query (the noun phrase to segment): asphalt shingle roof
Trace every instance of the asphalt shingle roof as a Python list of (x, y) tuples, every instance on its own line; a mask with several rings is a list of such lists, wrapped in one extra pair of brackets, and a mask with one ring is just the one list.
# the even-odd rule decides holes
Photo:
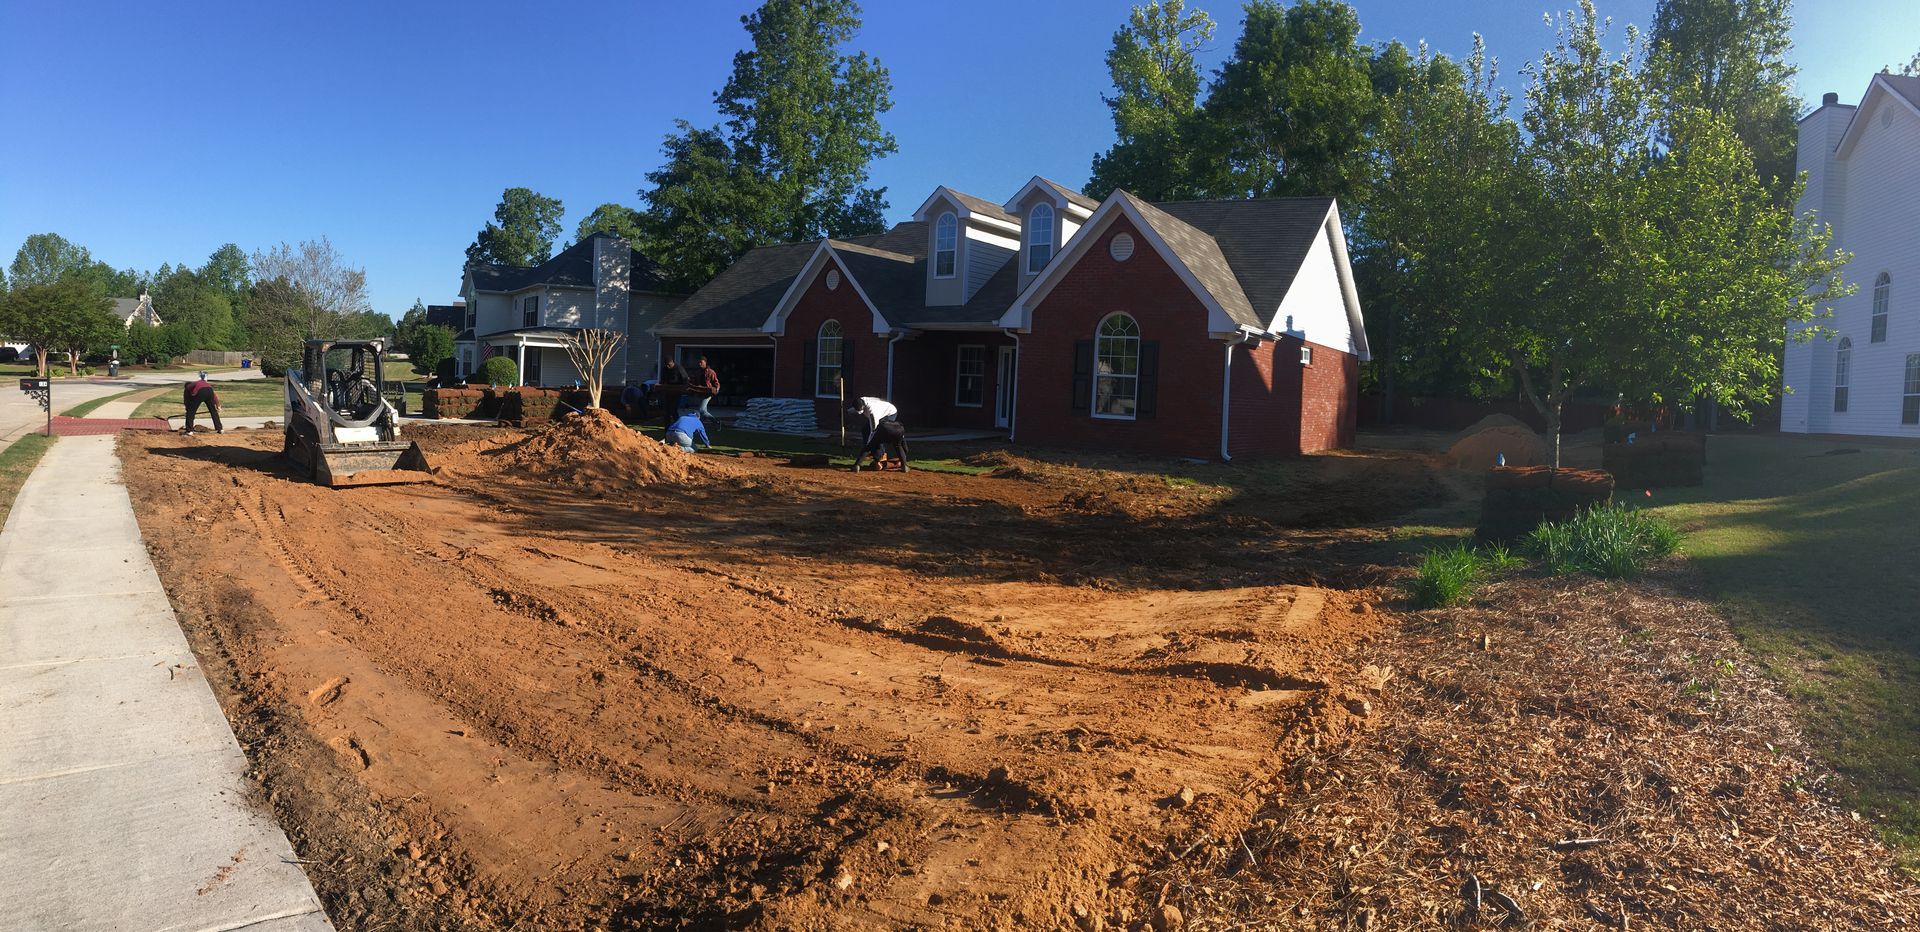
[[(1277, 310), (1334, 202), (1329, 197), (1174, 202), (1155, 205), (1120, 192), (1217, 300), (1235, 323), (1263, 329)], [(930, 306), (925, 303), (927, 224), (907, 221), (880, 235), (827, 241), (862, 290), (895, 327), (996, 323), (1018, 296), (1017, 256), (1010, 257), (964, 305)], [(663, 330), (727, 330), (760, 328), (819, 245), (814, 241), (754, 248), (655, 325)]]
[[(553, 287), (594, 288), (593, 263), (594, 243), (598, 238), (614, 236), (605, 232), (595, 232), (535, 267), (525, 268), (502, 265), (477, 265), (468, 267), (477, 290), (496, 292), (509, 292), (542, 285)], [(635, 293), (671, 293), (658, 268), (652, 261), (636, 250), (630, 254), (630, 288)]]
[(1063, 198), (1091, 212), (1099, 207), (1100, 202), (1096, 199), (1045, 177), (1036, 176), (1038, 181), (1052, 189)]
[(1920, 107), (1920, 76), (1912, 76), (1888, 74), (1884, 73), (1876, 76), (1886, 83), (1889, 88), (1915, 107)]

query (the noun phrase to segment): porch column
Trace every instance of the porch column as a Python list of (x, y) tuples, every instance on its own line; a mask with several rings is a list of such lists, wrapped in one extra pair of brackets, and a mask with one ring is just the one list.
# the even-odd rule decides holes
[(517, 358), (516, 360), (518, 384), (522, 386), (526, 385), (525, 376), (525, 355), (526, 345), (523, 338), (517, 345)]

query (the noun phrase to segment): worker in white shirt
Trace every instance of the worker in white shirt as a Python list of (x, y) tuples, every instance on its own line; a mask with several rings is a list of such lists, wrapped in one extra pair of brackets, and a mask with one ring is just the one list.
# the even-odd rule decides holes
[(862, 451), (856, 458), (852, 470), (859, 472), (862, 459), (870, 455), (874, 458), (875, 466), (879, 465), (886, 450), (890, 447), (898, 458), (903, 472), (909, 471), (907, 456), (906, 431), (897, 419), (898, 409), (888, 401), (875, 397), (862, 396), (849, 409), (850, 413), (861, 415), (865, 432)]

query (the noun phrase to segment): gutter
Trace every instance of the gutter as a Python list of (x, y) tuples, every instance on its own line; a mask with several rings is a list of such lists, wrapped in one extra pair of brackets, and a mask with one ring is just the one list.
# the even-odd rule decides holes
[(1223, 369), (1223, 384), (1221, 397), (1222, 407), (1220, 434), (1220, 457), (1222, 462), (1232, 462), (1232, 457), (1229, 450), (1230, 418), (1231, 405), (1230, 400), (1232, 352), (1235, 347), (1258, 342), (1258, 337), (1244, 331), (1239, 331), (1234, 338), (1225, 342), (1225, 353)]
[(1015, 361), (1012, 393), (1009, 404), (1008, 419), (1009, 443), (1014, 442), (1018, 421), (1017, 417), (1018, 393), (1020, 382), (1018, 373), (1023, 361), (1023, 353), (1020, 342), (1020, 333), (1016, 330), (1008, 328), (1003, 332), (1013, 339), (1015, 347)]

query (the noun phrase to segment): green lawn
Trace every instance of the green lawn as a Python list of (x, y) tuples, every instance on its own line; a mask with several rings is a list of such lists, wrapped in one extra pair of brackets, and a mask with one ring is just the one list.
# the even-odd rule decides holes
[(71, 417), (84, 417), (91, 412), (109, 402), (119, 400), (128, 396), (151, 390), (149, 389), (135, 389), (86, 401), (58, 413), (62, 416)]
[[(284, 383), (277, 378), (244, 381), (213, 383), (221, 404), (222, 417), (265, 416), (279, 416), (283, 413)], [(184, 413), (181, 391), (174, 388), (142, 403), (134, 412), (134, 417), (165, 417)]]
[(1689, 532), (1683, 548), (1726, 608), (1738, 634), (1804, 711), (1803, 725), (1819, 751), (1845, 780), (1845, 791), (1855, 807), (1874, 816), (1888, 840), (1904, 848), (1908, 865), (1920, 865), (1920, 570), (1912, 544), (1920, 527), (1920, 448), (1766, 436), (1719, 436), (1710, 440), (1707, 485), (1693, 489), (1654, 490), (1654, 510)]
[(4, 450), (0, 450), (0, 527), (3, 527), (17, 493), (45, 452), (57, 438), (37, 433), (22, 436)]

